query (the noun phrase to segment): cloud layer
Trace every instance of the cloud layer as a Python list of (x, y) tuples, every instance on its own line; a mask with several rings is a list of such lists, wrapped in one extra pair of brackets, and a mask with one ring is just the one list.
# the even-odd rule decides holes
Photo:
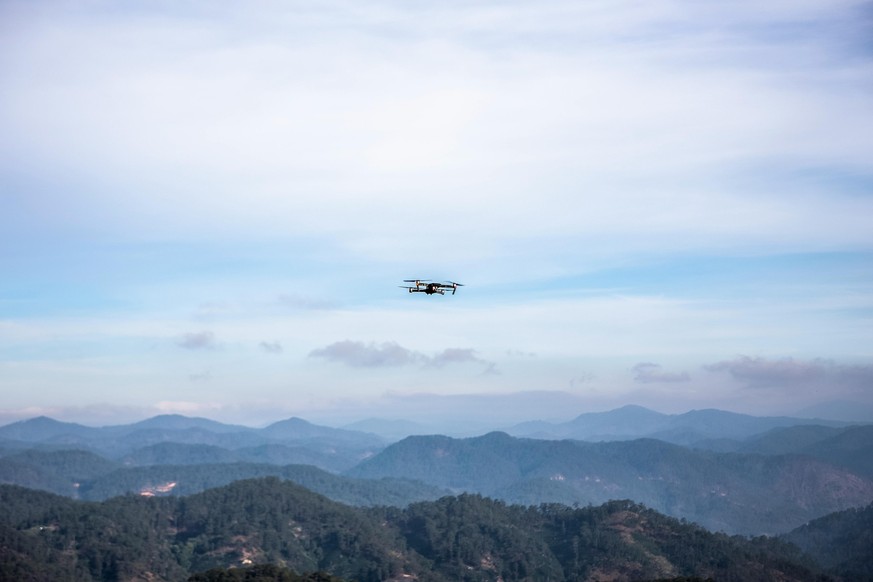
[(810, 386), (829, 386), (835, 389), (863, 389), (868, 393), (873, 385), (873, 365), (856, 365), (844, 364), (825, 359), (800, 360), (792, 358), (772, 359), (760, 357), (740, 356), (734, 359), (719, 362), (705, 366), (706, 370), (713, 372), (723, 372), (728, 374), (734, 379), (744, 383), (747, 387), (755, 389), (776, 388), (791, 388), (800, 389)]

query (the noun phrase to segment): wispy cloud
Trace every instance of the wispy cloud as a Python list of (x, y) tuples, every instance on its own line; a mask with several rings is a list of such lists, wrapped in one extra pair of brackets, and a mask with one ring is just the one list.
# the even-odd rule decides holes
[(428, 364), (437, 367), (442, 367), (448, 364), (457, 363), (482, 363), (485, 361), (476, 356), (476, 351), (468, 348), (448, 348), (430, 358)]
[(182, 336), (177, 343), (179, 347), (190, 350), (204, 350), (215, 349), (217, 345), (215, 334), (210, 331), (204, 331), (198, 332), (187, 333)]
[(584, 371), (569, 379), (568, 384), (571, 391), (584, 386), (589, 385), (596, 379), (596, 375), (590, 372)]
[(829, 385), (835, 388), (857, 388), (873, 386), (873, 365), (851, 365), (838, 363), (827, 359), (818, 359), (801, 360), (792, 358), (770, 359), (761, 357), (739, 356), (731, 360), (727, 360), (704, 366), (709, 372), (726, 372), (734, 379), (746, 384), (750, 388), (769, 388), (806, 387), (812, 385)]
[(507, 357), (512, 358), (536, 358), (537, 356), (536, 352), (511, 349), (505, 351)]
[(473, 363), (485, 366), (486, 371), (494, 371), (495, 364), (477, 356), (475, 350), (467, 348), (448, 348), (432, 356), (405, 348), (394, 342), (386, 342), (379, 344), (345, 340), (312, 351), (309, 355), (354, 367), (395, 367), (413, 365), (428, 367), (441, 368), (448, 365)]
[(259, 345), (262, 351), (271, 354), (279, 354), (283, 352), (283, 347), (280, 341), (262, 341)]
[(191, 374), (188, 377), (189, 381), (194, 382), (206, 382), (212, 380), (212, 375), (210, 371), (206, 371), (201, 373)]
[(220, 404), (208, 402), (176, 401), (161, 401), (154, 404), (154, 409), (162, 414), (181, 414), (185, 415), (217, 411), (223, 407)]
[(452, 364), (465, 364), (469, 363), (478, 364), (484, 366), (483, 373), (487, 375), (498, 374), (496, 363), (480, 358), (475, 350), (468, 348), (449, 348), (431, 357), (427, 361), (429, 366), (440, 368)]
[(284, 293), (279, 295), (278, 299), (278, 303), (283, 306), (295, 309), (310, 310), (325, 310), (334, 309), (339, 305), (335, 302), (327, 299), (319, 298), (293, 293)]
[(635, 375), (634, 381), (641, 383), (668, 383), (687, 382), (691, 379), (688, 373), (684, 372), (670, 372), (664, 371), (660, 365), (654, 363), (645, 362), (635, 365), (632, 369)]
[(385, 342), (381, 344), (344, 340), (312, 351), (308, 356), (324, 359), (354, 367), (385, 367), (402, 366), (427, 361), (425, 356), (407, 349), (393, 342)]

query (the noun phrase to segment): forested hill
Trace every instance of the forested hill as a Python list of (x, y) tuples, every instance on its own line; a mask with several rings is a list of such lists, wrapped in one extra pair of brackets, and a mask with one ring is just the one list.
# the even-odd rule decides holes
[(273, 563), (301, 572), (321, 571), (360, 582), (415, 580), (423, 582), (552, 580), (636, 580), (687, 577), (713, 578), (722, 581), (788, 581), (823, 580), (810, 562), (805, 564), (796, 551), (776, 540), (733, 538), (667, 517), (628, 501), (614, 501), (598, 507), (578, 508), (556, 505), (533, 508), (513, 506), (471, 494), (414, 504), (406, 508), (352, 508), (329, 500), (292, 483), (267, 478), (243, 481), (187, 497), (146, 498), (128, 495), (95, 504), (10, 485), (0, 486), (0, 579), (41, 581), (68, 580), (184, 580), (193, 573), (253, 563)]
[(856, 508), (832, 514), (813, 521), (784, 536), (783, 539), (795, 544), (811, 555), (822, 565), (838, 574), (846, 581), (873, 580), (873, 503), (865, 508)]
[[(744, 453), (721, 453), (687, 448), (652, 439), (616, 442), (548, 441), (513, 437), (497, 432), (463, 440), (444, 436), (420, 436), (404, 439), (348, 471), (347, 475), (362, 478), (406, 477), (458, 492), (478, 493), (514, 503), (535, 505), (544, 502), (598, 504), (613, 499), (632, 499), (671, 516), (692, 520), (712, 530), (749, 535), (783, 533), (823, 515), (853, 507), (865, 506), (873, 500), (873, 478), (854, 473), (844, 465), (805, 455), (768, 455)], [(869, 453), (864, 447), (849, 448), (857, 458)]]

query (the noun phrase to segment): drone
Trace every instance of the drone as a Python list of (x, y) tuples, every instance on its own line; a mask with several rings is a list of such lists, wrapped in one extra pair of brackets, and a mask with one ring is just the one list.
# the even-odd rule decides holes
[(448, 281), (442, 283), (434, 282), (427, 280), (414, 279), (410, 280), (404, 280), (405, 283), (411, 283), (414, 285), (404, 285), (399, 287), (407, 289), (409, 293), (424, 293), (428, 295), (439, 294), (444, 295), (447, 290), (451, 290), (451, 294), (454, 295), (458, 287), (465, 286), (460, 283)]

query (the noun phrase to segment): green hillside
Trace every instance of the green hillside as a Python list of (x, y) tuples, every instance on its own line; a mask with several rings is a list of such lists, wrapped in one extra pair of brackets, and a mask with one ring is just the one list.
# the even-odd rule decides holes
[(785, 535), (783, 539), (795, 544), (817, 560), (819, 564), (847, 580), (856, 581), (873, 581), (873, 503), (865, 508), (857, 508), (835, 513), (813, 521)]
[(299, 572), (320, 572), (359, 582), (418, 580), (424, 582), (554, 580), (644, 580), (697, 577), (729, 581), (810, 581), (823, 579), (811, 562), (804, 562), (797, 551), (773, 539), (748, 539), (711, 533), (628, 501), (615, 501), (598, 507), (574, 508), (558, 505), (534, 507), (511, 506), (473, 494), (413, 504), (407, 508), (352, 509), (289, 482), (270, 478), (240, 482), (187, 497), (146, 498), (128, 495), (99, 503), (80, 501), (14, 486), (0, 486), (0, 579), (41, 581), (180, 580), (214, 571), (212, 580), (222, 579), (216, 570), (265, 563)]

